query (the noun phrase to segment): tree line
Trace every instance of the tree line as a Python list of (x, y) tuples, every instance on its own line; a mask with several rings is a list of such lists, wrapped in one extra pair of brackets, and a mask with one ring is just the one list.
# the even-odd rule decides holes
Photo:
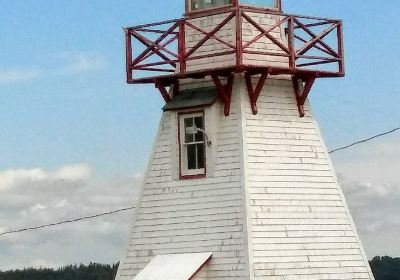
[[(118, 268), (118, 264), (110, 265), (92, 263), (86, 266), (82, 264), (78, 266), (74, 265), (66, 266), (56, 270), (43, 268), (39, 269), (29, 268), (21, 270), (16, 270), (4, 272), (0, 272), (0, 280), (114, 280)], [(386, 256), (384, 257), (375, 257), (370, 262), (371, 268), (376, 280), (400, 280), (400, 258), (394, 258)]]
[(114, 280), (118, 268), (118, 264), (110, 265), (92, 263), (86, 266), (82, 264), (78, 266), (76, 265), (72, 265), (57, 269), (39, 268), (41, 269), (28, 268), (21, 270), (15, 270), (4, 272), (0, 272), (0, 280)]
[(371, 260), (370, 263), (371, 268), (376, 279), (377, 280), (400, 280), (400, 258), (394, 258), (387, 256), (383, 256), (385, 257), (376, 257)]

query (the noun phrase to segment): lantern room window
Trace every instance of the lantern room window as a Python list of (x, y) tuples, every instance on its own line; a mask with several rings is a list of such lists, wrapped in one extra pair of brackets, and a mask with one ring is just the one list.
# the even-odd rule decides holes
[(227, 5), (231, 5), (232, 4), (232, 0), (188, 0), (189, 2), (190, 11), (196, 11), (200, 10), (207, 9), (215, 8)]
[(269, 9), (281, 9), (281, 0), (186, 0), (187, 6), (187, 12), (194, 12), (204, 10), (213, 9), (225, 6), (246, 6), (254, 8)]
[(279, 1), (277, 0), (239, 0), (239, 3), (244, 6), (248, 6), (264, 8), (279, 8)]
[(203, 177), (206, 173), (206, 141), (204, 131), (204, 112), (200, 111), (201, 112), (189, 113), (183, 113), (179, 114), (179, 131), (180, 153), (180, 172), (181, 178), (185, 179), (194, 177)]

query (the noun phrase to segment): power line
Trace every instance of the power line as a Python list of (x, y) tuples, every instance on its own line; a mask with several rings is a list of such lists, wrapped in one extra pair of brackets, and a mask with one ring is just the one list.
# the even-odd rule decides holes
[(130, 207), (129, 207), (101, 213), (93, 215), (81, 217), (74, 219), (62, 221), (59, 222), (46, 224), (38, 226), (23, 228), (15, 230), (8, 231), (0, 233), (0, 236), (3, 236), (18, 233), (29, 231), (31, 231), (45, 228), (57, 226), (65, 224), (73, 223), (78, 222), (85, 220), (97, 218), (103, 216), (111, 215), (130, 210), (137, 208), (134, 206)]
[(400, 126), (396, 128), (389, 131), (374, 135), (374, 136), (361, 140), (355, 142), (341, 147), (335, 149), (330, 151), (329, 154), (331, 154), (339, 151), (344, 150), (357, 145), (368, 142), (377, 138), (379, 138), (383, 136), (388, 135), (400, 130)]
[[(129, 207), (101, 213), (93, 215), (81, 217), (75, 219), (62, 221), (54, 223), (46, 224), (38, 226), (23, 228), (15, 230), (8, 231), (0, 233), (0, 236), (3, 236), (18, 233), (46, 228), (66, 224), (78, 222), (85, 220), (97, 218), (103, 216), (111, 215), (126, 211), (131, 210), (136, 208), (136, 206), (131, 206), (133, 207)], [(388, 135), (400, 130), (400, 126), (389, 131), (381, 133), (365, 139), (357, 141), (353, 143), (337, 148), (328, 152), (332, 154), (339, 151), (344, 150), (357, 145), (368, 142), (375, 139), (383, 136)]]

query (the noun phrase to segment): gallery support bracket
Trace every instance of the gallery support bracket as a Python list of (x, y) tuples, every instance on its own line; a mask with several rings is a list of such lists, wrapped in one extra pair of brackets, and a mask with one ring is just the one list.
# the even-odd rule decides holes
[(267, 70), (259, 75), (257, 75), (258, 81), (256, 82), (256, 86), (257, 87), (253, 88), (253, 76), (251, 72), (245, 72), (244, 76), (245, 78), (249, 99), (251, 106), (252, 111), (255, 116), (258, 112), (257, 103), (257, 101), (262, 90), (265, 84), (269, 74), (269, 69), (267, 69)]
[[(262, 91), (266, 86), (267, 79), (271, 75), (277, 75), (269, 68), (265, 68), (260, 71), (246, 71), (243, 73), (246, 84), (247, 94), (248, 94), (252, 112), (255, 116), (258, 114), (257, 102)], [(218, 95), (224, 106), (224, 115), (229, 117), (231, 102), (233, 85), (234, 81), (234, 72), (220, 72), (216, 71), (197, 78), (205, 78), (210, 77), (216, 88)], [(292, 79), (293, 89), (300, 117), (305, 117), (305, 111), (304, 106), (313, 85), (318, 76), (314, 74), (309, 74), (305, 75), (292, 75)], [(155, 86), (159, 91), (165, 102), (168, 103), (179, 93), (179, 79), (170, 79), (166, 80), (160, 79), (156, 79), (154, 82)]]
[(233, 87), (234, 77), (233, 73), (230, 73), (227, 77), (226, 81), (227, 80), (225, 85), (222, 84), (220, 76), (216, 74), (212, 74), (211, 77), (216, 87), (218, 94), (224, 105), (224, 115), (228, 117), (230, 113), (230, 109), (232, 92)]
[[(270, 69), (268, 68), (263, 72), (259, 73), (245, 72), (244, 75), (246, 83), (247, 90), (252, 111), (255, 116), (258, 112), (257, 103), (260, 93), (266, 85), (267, 79), (270, 73)], [(304, 117), (305, 115), (304, 105), (315, 82), (317, 75), (313, 75), (299, 76), (293, 75), (292, 78), (294, 92), (299, 113), (300, 117)], [(254, 89), (253, 84), (255, 82), (256, 87)]]
[(305, 115), (304, 105), (307, 99), (311, 89), (317, 77), (314, 75), (309, 76), (300, 78), (295, 76), (292, 77), (294, 91), (297, 103), (299, 113), (300, 117), (304, 117)]
[[(172, 99), (172, 98), (173, 97), (177, 95), (179, 91), (179, 80), (176, 80), (172, 83), (168, 84), (164, 83), (160, 80), (155, 80), (155, 86), (159, 91), (162, 97), (166, 103), (169, 103)], [(172, 93), (172, 97), (171, 97), (171, 95), (167, 89), (168, 86), (171, 89)]]

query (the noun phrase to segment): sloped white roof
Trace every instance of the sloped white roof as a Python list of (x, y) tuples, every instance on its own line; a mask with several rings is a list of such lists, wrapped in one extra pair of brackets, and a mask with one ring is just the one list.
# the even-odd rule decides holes
[(204, 264), (211, 258), (212, 254), (210, 251), (205, 253), (174, 254), (168, 255), (159, 255), (153, 258), (149, 264), (133, 279), (135, 280), (188, 280), (201, 269)]

